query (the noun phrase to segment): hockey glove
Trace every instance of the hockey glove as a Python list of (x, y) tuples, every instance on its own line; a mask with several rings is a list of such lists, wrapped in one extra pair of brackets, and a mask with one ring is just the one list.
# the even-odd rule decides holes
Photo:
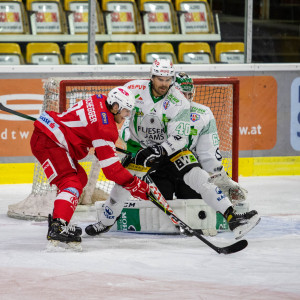
[(158, 165), (167, 153), (163, 147), (159, 145), (156, 145), (152, 146), (148, 146), (150, 147), (140, 149), (137, 153), (135, 157), (135, 164), (144, 166), (145, 167), (153, 167)]
[(138, 178), (139, 177), (134, 176), (134, 180), (129, 184), (123, 187), (130, 192), (133, 197), (138, 198), (145, 200), (149, 200), (147, 195), (149, 194), (149, 185), (145, 182)]
[(220, 188), (224, 194), (228, 197), (233, 204), (236, 204), (245, 200), (246, 200), (248, 191), (240, 186), (237, 182), (233, 181), (227, 174), (224, 169), (224, 168), (219, 172), (214, 174), (210, 177), (210, 181)]

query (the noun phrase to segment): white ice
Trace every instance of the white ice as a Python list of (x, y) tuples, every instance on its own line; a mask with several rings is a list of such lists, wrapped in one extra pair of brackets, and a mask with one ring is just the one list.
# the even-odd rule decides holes
[[(228, 299), (232, 300), (239, 299), (247, 300), (258, 299), (300, 299), (300, 176), (275, 177), (254, 177), (240, 178), (240, 181), (249, 192), (250, 208), (258, 210), (262, 217), (261, 222), (245, 237), (249, 243), (248, 247), (242, 251), (231, 255), (218, 254), (194, 237), (189, 237), (158, 235), (146, 235), (130, 233), (108, 233), (96, 238), (83, 236), (83, 252), (49, 252), (45, 250), (47, 245), (46, 236), (47, 226), (46, 222), (23, 221), (6, 217), (8, 204), (17, 203), (30, 193), (31, 185), (0, 185), (0, 300), (84, 299), (122, 299)], [(218, 245), (226, 245), (234, 242), (232, 233), (227, 232), (208, 239)], [(83, 229), (89, 223), (79, 223)]]

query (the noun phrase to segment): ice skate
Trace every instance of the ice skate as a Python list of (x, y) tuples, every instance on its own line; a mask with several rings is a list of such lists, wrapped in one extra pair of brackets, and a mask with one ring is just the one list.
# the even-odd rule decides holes
[[(75, 225), (77, 224), (74, 224), (68, 223), (69, 228), (70, 227), (74, 227), (75, 229), (75, 235), (80, 236), (82, 235), (82, 228), (78, 226)], [(49, 229), (47, 230), (50, 230), (51, 224), (53, 220), (53, 218), (51, 214), (49, 214), (48, 217), (48, 227)]]
[(234, 233), (236, 239), (240, 239), (247, 233), (251, 230), (259, 223), (260, 219), (261, 219), (256, 210), (253, 210), (242, 214), (238, 214), (233, 211), (228, 214), (226, 219), (227, 219), (229, 226), (230, 230)]
[[(48, 249), (55, 247), (61, 246), (60, 243), (66, 244), (66, 245), (75, 250), (80, 251), (82, 250), (81, 245), (81, 236), (77, 235), (75, 226), (71, 225), (68, 225), (67, 222), (61, 219), (53, 219), (55, 220), (48, 219), (48, 221), (50, 220), (49, 224), (49, 228), (47, 236), (47, 240), (49, 241)], [(64, 248), (65, 245), (61, 247)]]
[(103, 233), (108, 232), (113, 225), (113, 224), (109, 226), (104, 225), (100, 220), (99, 222), (89, 225), (85, 228), (85, 232), (89, 235), (91, 236), (95, 236)]

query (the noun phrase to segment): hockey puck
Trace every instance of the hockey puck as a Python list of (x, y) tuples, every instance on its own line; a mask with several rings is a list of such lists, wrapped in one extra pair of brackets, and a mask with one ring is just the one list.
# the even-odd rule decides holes
[(202, 210), (203, 211), (199, 211), (198, 215), (199, 219), (203, 220), (204, 219), (206, 218), (206, 212)]

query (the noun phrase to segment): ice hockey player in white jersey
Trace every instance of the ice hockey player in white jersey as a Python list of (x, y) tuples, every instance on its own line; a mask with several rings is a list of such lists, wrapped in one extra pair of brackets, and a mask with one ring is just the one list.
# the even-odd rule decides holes
[(202, 169), (208, 172), (211, 176), (210, 181), (217, 185), (230, 200), (234, 204), (245, 200), (247, 196), (247, 191), (229, 177), (224, 169), (222, 165), (222, 156), (219, 147), (219, 137), (215, 118), (210, 108), (202, 104), (193, 101), (195, 91), (193, 81), (186, 73), (182, 72), (176, 74), (175, 86), (180, 89), (185, 96), (191, 103), (190, 112), (191, 132), (189, 138), (188, 148), (194, 153), (201, 165)]
[[(193, 81), (186, 73), (182, 72), (176, 74), (175, 86), (180, 90), (191, 103), (190, 112), (191, 130), (189, 138), (188, 148), (194, 153), (200, 164), (202, 169), (210, 175), (209, 181), (217, 186), (234, 205), (245, 200), (247, 196), (247, 190), (243, 188), (236, 182), (231, 179), (227, 174), (222, 165), (222, 156), (219, 147), (219, 139), (216, 122), (215, 118), (210, 108), (200, 103), (193, 102), (194, 95), (195, 93)], [(244, 215), (236, 215), (236, 217), (240, 219), (245, 217), (248, 218), (254, 216), (252, 222), (254, 226), (258, 223), (260, 219), (256, 211), (254, 210)], [(214, 197), (209, 198), (205, 198), (206, 203), (214, 208), (218, 212), (218, 206), (214, 204)], [(191, 184), (197, 185), (197, 178), (191, 177), (190, 181), (196, 181)], [(250, 230), (252, 224), (245, 224), (246, 230)]]
[[(174, 196), (180, 199), (197, 199), (202, 198), (217, 211), (221, 212), (229, 223), (230, 229), (234, 231), (236, 238), (240, 238), (255, 226), (259, 219), (257, 212), (253, 211), (241, 216), (236, 214), (230, 201), (215, 184), (211, 182), (208, 172), (204, 171), (194, 154), (187, 148), (190, 131), (190, 104), (181, 91), (174, 86), (175, 78), (175, 71), (171, 61), (163, 59), (158, 59), (151, 65), (151, 80), (134, 80), (124, 85), (131, 90), (135, 96), (135, 108), (129, 123), (129, 130), (130, 134), (126, 149), (136, 154), (134, 160), (134, 164), (153, 168), (155, 171), (151, 173), (151, 177), (163, 195), (168, 200), (172, 200)], [(108, 200), (104, 203), (104, 209), (99, 222), (87, 226), (85, 230), (88, 235), (96, 235), (108, 231), (121, 213), (124, 203), (130, 195), (115, 185)]]

